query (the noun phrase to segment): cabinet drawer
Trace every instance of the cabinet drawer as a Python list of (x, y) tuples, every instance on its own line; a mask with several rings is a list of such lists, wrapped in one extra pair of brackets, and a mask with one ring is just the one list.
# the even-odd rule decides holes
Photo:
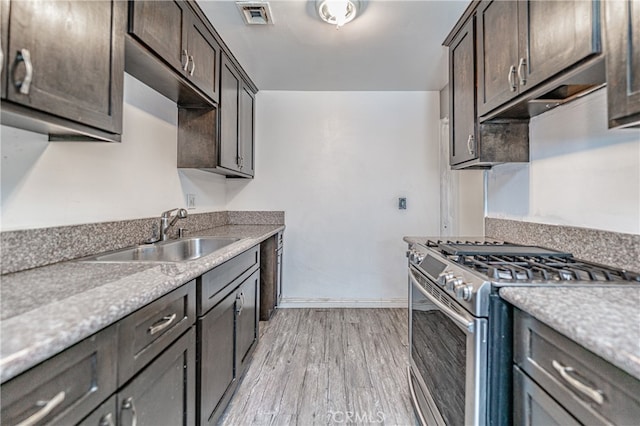
[(227, 293), (221, 291), (235, 280), (242, 275), (250, 275), (249, 270), (254, 267), (258, 267), (260, 258), (259, 251), (259, 245), (252, 248), (204, 274), (197, 279), (198, 285), (198, 317), (204, 314), (221, 300)]
[(526, 375), (518, 367), (514, 366), (513, 372), (514, 382), (514, 424), (518, 425), (527, 426), (543, 425), (546, 426), (579, 426), (580, 424), (561, 406), (549, 396)]
[(119, 331), (119, 355), (118, 384), (122, 385), (168, 346), (195, 322), (195, 280), (188, 283), (128, 316), (120, 322)]
[(595, 424), (636, 424), (640, 414), (640, 381), (597, 356), (576, 343), (543, 324), (524, 312), (516, 310), (515, 315), (514, 357), (517, 364), (525, 372), (552, 397), (560, 403), (582, 423)]
[(77, 423), (114, 392), (117, 385), (115, 376), (117, 357), (117, 328), (112, 326), (92, 336), (2, 385), (1, 390), (1, 419), (3, 424), (18, 424), (29, 419), (35, 424), (73, 424)]

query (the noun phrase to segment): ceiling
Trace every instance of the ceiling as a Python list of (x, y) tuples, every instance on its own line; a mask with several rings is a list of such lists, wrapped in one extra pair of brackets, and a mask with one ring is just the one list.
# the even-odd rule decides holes
[(315, 9), (315, 0), (284, 0), (270, 1), (274, 25), (246, 25), (234, 1), (224, 0), (196, 0), (225, 42), (260, 90), (331, 91), (427, 91), (440, 89), (447, 83), (447, 63), (446, 49), (440, 45), (468, 5), (469, 0), (429, 1), (377, 0), (364, 1), (364, 7), (355, 20), (339, 29), (320, 20)]

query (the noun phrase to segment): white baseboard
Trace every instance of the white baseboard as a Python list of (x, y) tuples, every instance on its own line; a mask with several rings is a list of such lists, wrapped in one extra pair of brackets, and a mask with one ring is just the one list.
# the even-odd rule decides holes
[(320, 298), (316, 299), (302, 298), (285, 298), (283, 297), (278, 307), (283, 309), (290, 308), (408, 308), (408, 300), (405, 298), (391, 299), (338, 299)]

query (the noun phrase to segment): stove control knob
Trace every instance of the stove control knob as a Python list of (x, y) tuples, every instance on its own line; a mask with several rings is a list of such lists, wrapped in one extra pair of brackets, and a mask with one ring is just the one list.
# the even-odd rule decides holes
[(456, 287), (459, 285), (463, 284), (463, 282), (462, 278), (458, 277), (454, 277), (452, 278), (447, 280), (445, 285), (445, 289), (451, 292), (454, 292)]
[(420, 263), (424, 260), (425, 256), (426, 255), (418, 251), (415, 251), (414, 254), (414, 260), (416, 263)]
[(473, 290), (472, 286), (465, 283), (461, 280), (460, 281), (460, 282), (455, 284), (454, 289), (456, 298), (461, 299), (465, 301), (467, 301), (471, 300), (472, 296), (472, 290)]
[(454, 277), (453, 272), (449, 271), (444, 271), (438, 275), (437, 282), (440, 286), (445, 286), (446, 282), (448, 281)]
[(410, 249), (406, 251), (406, 257), (410, 259), (408, 260), (412, 260), (413, 254), (413, 249)]

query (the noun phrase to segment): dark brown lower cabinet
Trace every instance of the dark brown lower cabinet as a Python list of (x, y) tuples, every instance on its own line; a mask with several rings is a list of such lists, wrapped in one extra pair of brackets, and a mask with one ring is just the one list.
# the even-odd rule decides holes
[(118, 405), (118, 424), (122, 426), (126, 425), (149, 426), (165, 425), (184, 426), (195, 424), (195, 331), (192, 327), (127, 384), (117, 395)]
[(258, 309), (260, 272), (256, 268), (253, 273), (206, 314), (198, 320), (198, 381), (199, 404), (197, 424), (204, 425), (215, 425), (223, 413), (237, 386), (238, 382), (246, 368), (252, 352), (258, 340)]
[(230, 398), (235, 377), (234, 372), (234, 328), (236, 304), (236, 293), (232, 292), (206, 315), (198, 321), (198, 327), (200, 354), (198, 365), (198, 376), (200, 380), (200, 407), (198, 424), (213, 424)]
[(282, 266), (283, 244), (283, 233), (282, 231), (264, 241), (260, 245), (260, 321), (268, 321), (271, 317), (280, 303), (282, 292)]
[(117, 369), (117, 327), (112, 326), (88, 338), (11, 380), (2, 384), (0, 390), (1, 406), (0, 423), (4, 425), (25, 424), (76, 424), (90, 413), (116, 390), (117, 382), (115, 373)]
[(241, 375), (245, 370), (253, 348), (258, 339), (259, 315), (258, 303), (259, 299), (260, 273), (257, 269), (240, 287), (238, 291), (236, 301), (241, 304), (236, 310), (236, 365), (239, 370)]

